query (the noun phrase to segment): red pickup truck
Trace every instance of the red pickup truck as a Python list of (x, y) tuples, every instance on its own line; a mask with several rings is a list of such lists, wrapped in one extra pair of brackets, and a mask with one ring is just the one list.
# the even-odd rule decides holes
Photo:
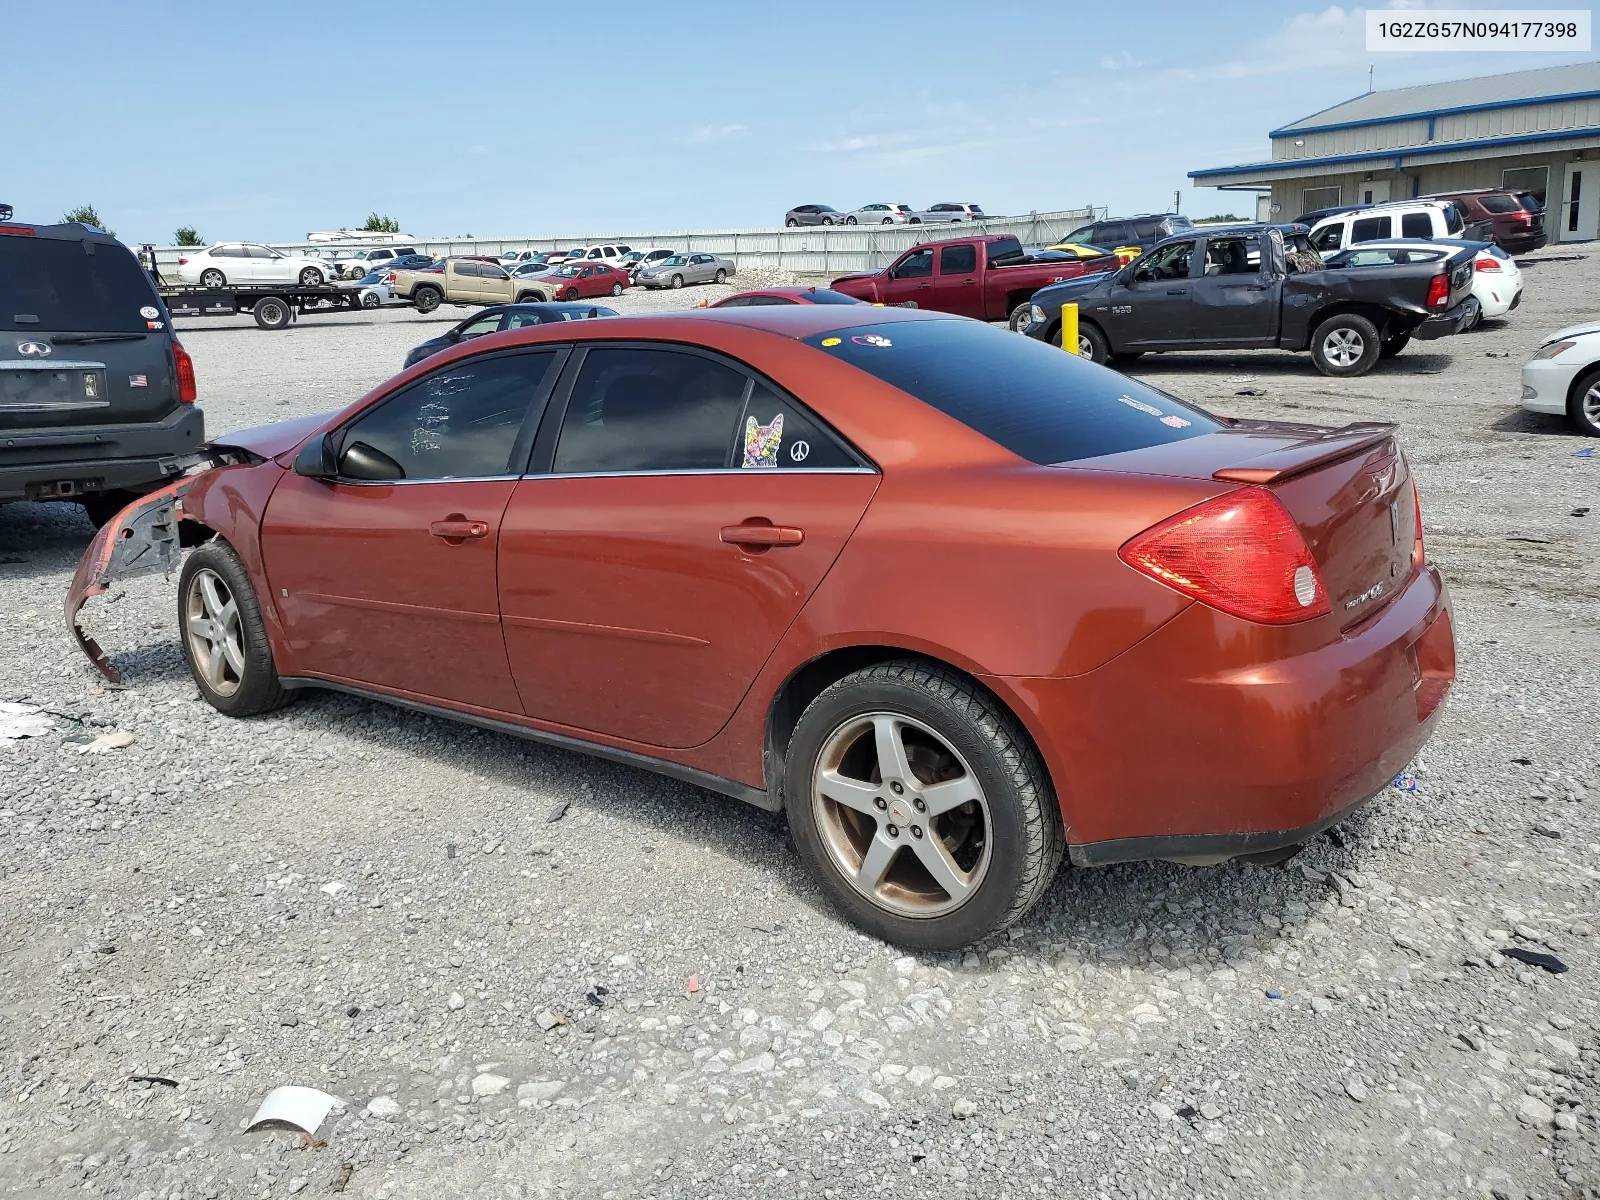
[(915, 307), (992, 321), (1010, 319), (1021, 309), (1024, 317), (1033, 292), (1059, 282), (1118, 266), (1115, 256), (1077, 260), (1059, 252), (1044, 252), (1051, 257), (1036, 257), (1024, 251), (1018, 239), (1004, 234), (926, 243), (905, 252), (886, 269), (873, 273), (849, 275), (832, 281), (833, 290), (873, 303), (892, 305), (914, 302)]

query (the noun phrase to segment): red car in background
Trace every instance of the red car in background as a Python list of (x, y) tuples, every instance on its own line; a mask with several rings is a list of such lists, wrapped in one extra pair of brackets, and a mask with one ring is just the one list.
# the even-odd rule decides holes
[(619, 296), (632, 284), (628, 275), (606, 264), (573, 261), (558, 267), (540, 279), (551, 290), (551, 300), (570, 301), (597, 297), (602, 295)]
[(1329, 426), (1222, 419), (1116, 372), (984, 323), (897, 308), (805, 304), (534, 325), (470, 340), (407, 369), (343, 411), (233, 434), (210, 447), (212, 465), (136, 502), (103, 527), (82, 559), (65, 607), (75, 637), (110, 676), (111, 660), (75, 627), (81, 604), (125, 573), (176, 567), (180, 545), (194, 545), (177, 578), (178, 638), (202, 698), (228, 716), (268, 713), (307, 688), (331, 688), (650, 769), (786, 814), (798, 852), (833, 903), (878, 938), (921, 949), (962, 947), (1017, 920), (1043, 895), (1065, 854), (1078, 867), (1140, 859), (1277, 861), (1389, 785), (1432, 734), (1456, 668), (1448, 591), (1424, 552), (1417, 491), (1391, 425)]
[(711, 304), (709, 308), (727, 308), (803, 304), (859, 304), (864, 302), (857, 298), (823, 287), (795, 285), (752, 290), (731, 295)]

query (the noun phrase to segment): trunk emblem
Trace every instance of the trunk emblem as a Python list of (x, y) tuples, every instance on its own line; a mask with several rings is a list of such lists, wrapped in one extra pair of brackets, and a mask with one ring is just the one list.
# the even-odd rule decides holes
[(1346, 601), (1345, 606), (1346, 610), (1355, 608), (1381, 595), (1384, 590), (1384, 584), (1380, 582), (1375, 584), (1364, 592)]
[(52, 352), (51, 346), (46, 343), (37, 341), (25, 341), (18, 343), (17, 348), (20, 355), (27, 358), (41, 358), (49, 356)]

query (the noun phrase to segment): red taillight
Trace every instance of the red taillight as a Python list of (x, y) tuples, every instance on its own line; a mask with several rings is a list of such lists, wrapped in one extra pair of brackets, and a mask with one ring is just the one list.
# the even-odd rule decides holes
[(1139, 534), (1122, 546), (1118, 556), (1127, 564), (1178, 591), (1222, 611), (1255, 622), (1280, 626), (1329, 614), (1331, 607), (1324, 583), (1300, 531), (1276, 497), (1263, 487), (1246, 487), (1206, 501)]
[(173, 345), (179, 391), (179, 401), (183, 403), (194, 403), (197, 398), (197, 382), (192, 358), (181, 344), (174, 338)]
[(1425, 304), (1429, 307), (1443, 307), (1448, 304), (1450, 289), (1449, 276), (1445, 272), (1432, 276)]
[(31, 227), (0, 223), (0, 234), (8, 235), (27, 236), (35, 236), (35, 230)]
[(1414, 516), (1414, 538), (1412, 555), (1414, 568), (1419, 568), (1425, 564), (1426, 558), (1424, 540), (1422, 516), (1420, 505), (1420, 493), (1413, 478)]
[(1531, 224), (1533, 219), (1532, 214), (1526, 211), (1521, 211), (1516, 214), (1518, 219), (1525, 224)]
[(178, 266), (186, 265), (190, 260), (186, 257), (180, 257), (178, 260)]
[(1489, 258), (1480, 258), (1475, 260), (1475, 271), (1480, 272), (1500, 272), (1502, 269), (1498, 261), (1491, 257)]

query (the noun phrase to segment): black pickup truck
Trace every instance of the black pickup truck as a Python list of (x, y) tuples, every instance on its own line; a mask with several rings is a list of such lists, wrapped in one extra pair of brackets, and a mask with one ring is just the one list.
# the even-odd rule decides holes
[(1118, 272), (1083, 277), (1044, 288), (1034, 295), (1024, 334), (1060, 345), (1062, 304), (1079, 305), (1079, 353), (1097, 362), (1132, 358), (1148, 351), (1263, 349), (1309, 351), (1318, 370), (1330, 376), (1356, 376), (1369, 372), (1379, 359), (1397, 355), (1413, 337), (1428, 339), (1450, 335), (1471, 324), (1478, 302), (1472, 298), (1474, 244), (1445, 259), (1358, 270), (1323, 269), (1311, 254), (1287, 252), (1281, 230), (1269, 225), (1199, 230), (1168, 238)]

